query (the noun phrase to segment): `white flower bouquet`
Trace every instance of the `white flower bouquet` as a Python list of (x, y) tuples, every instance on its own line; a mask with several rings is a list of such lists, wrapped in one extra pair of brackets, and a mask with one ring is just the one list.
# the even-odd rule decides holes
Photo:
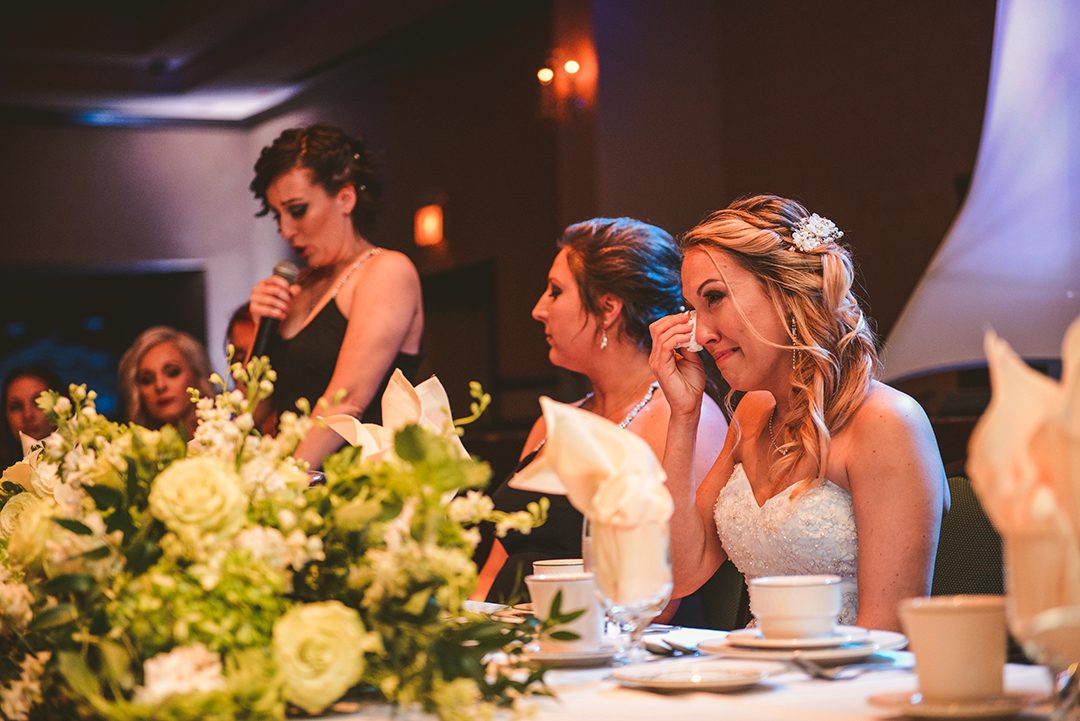
[[(113, 423), (95, 413), (94, 393), (73, 385), (69, 398), (46, 393), (39, 401), (59, 429), (3, 475), (0, 491), (0, 711), (6, 719), (283, 719), (289, 704), (315, 715), (346, 697), (418, 706), (445, 719), (482, 717), (526, 694), (543, 692), (540, 672), (509, 676), (481, 660), (498, 648), (518, 654), (528, 631), (463, 611), (462, 603), (477, 582), (471, 558), (480, 520), (527, 529), (544, 519), (543, 507), (517, 515), (498, 514), (476, 491), (489, 481), (488, 465), (463, 455), (452, 424), (438, 432), (413, 423), (390, 432), (394, 445), (367, 459), (361, 447), (347, 447), (324, 462), (326, 485), (309, 487), (306, 468), (290, 456), (313, 422), (307, 412), (282, 414), (278, 435), (264, 438), (253, 428), (252, 411), (271, 392), (274, 375), (264, 358), (231, 369), (239, 389), (216, 396), (202, 399), (193, 391), (201, 423), (189, 443), (169, 426), (159, 431)], [(476, 386), (473, 418), (488, 400)], [(469, 493), (446, 503), (455, 491)]]

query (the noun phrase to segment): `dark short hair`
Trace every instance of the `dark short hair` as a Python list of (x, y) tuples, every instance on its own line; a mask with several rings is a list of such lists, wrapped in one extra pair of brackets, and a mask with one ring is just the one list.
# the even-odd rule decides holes
[(594, 218), (568, 227), (557, 242), (558, 248), (568, 248), (568, 263), (577, 284), (580, 298), (585, 311), (594, 316), (601, 316), (600, 297), (610, 293), (622, 301), (623, 330), (629, 339), (645, 351), (651, 349), (650, 324), (661, 317), (677, 312), (682, 308), (681, 269), (681, 256), (675, 241), (669, 233), (655, 226), (630, 218)]
[(318, 124), (310, 126), (285, 130), (270, 145), (263, 148), (254, 168), (255, 176), (250, 185), (252, 192), (263, 203), (258, 217), (271, 212), (266, 196), (268, 188), (275, 179), (295, 168), (304, 168), (311, 172), (314, 183), (331, 196), (335, 195), (345, 186), (352, 185), (356, 191), (357, 200), (351, 215), (353, 228), (363, 236), (374, 228), (375, 218), (381, 207), (382, 186), (377, 176), (377, 165), (373, 154), (369, 152), (363, 138), (350, 138), (338, 127), (327, 124)]

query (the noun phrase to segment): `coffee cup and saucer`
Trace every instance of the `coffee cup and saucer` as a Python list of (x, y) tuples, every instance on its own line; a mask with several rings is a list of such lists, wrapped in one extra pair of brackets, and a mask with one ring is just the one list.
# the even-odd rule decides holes
[(872, 705), (891, 709), (908, 717), (935, 718), (1009, 718), (1042, 698), (1036, 695), (1004, 692), (1003, 683), (1007, 644), (1004, 597), (998, 596), (962, 595), (912, 598), (901, 602), (899, 609), (902, 624), (910, 640), (910, 649), (914, 652), (916, 673), (918, 677), (918, 692), (885, 694), (869, 697)]
[(907, 644), (907, 639), (901, 634), (836, 624), (842, 608), (842, 578), (835, 575), (757, 577), (749, 580), (751, 609), (758, 626), (730, 632), (725, 638), (698, 644), (699, 651), (731, 657), (790, 660), (796, 653), (811, 660), (838, 663), (863, 659), (881, 650), (901, 648)]
[(585, 612), (568, 623), (556, 627), (556, 631), (567, 631), (576, 635), (577, 639), (569, 640), (543, 636), (526, 646), (523, 661), (563, 667), (584, 667), (604, 665), (611, 662), (618, 649), (604, 641), (605, 614), (596, 593), (593, 573), (568, 572), (563, 568), (553, 573), (532, 574), (524, 579), (532, 600), (533, 615), (542, 622), (550, 617), (556, 595), (561, 592), (560, 615), (580, 610)]

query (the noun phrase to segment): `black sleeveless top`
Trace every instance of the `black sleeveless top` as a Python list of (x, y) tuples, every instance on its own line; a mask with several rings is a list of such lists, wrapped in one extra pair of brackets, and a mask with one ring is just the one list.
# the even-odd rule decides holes
[[(509, 557), (499, 572), (488, 593), (486, 601), (501, 603), (518, 596), (518, 600), (528, 600), (528, 591), (522, 579), (532, 573), (532, 563), (537, 560), (582, 557), (582, 529), (584, 517), (569, 501), (567, 495), (547, 495), (550, 502), (547, 521), (526, 535), (512, 529), (500, 541)], [(508, 477), (491, 495), (496, 509), (509, 512), (526, 510), (528, 503), (537, 501), (546, 494), (509, 488)], [(474, 554), (474, 561), (482, 568), (495, 539), (493, 523), (483, 523), (481, 527), (481, 541)], [(521, 459), (514, 473), (528, 466), (536, 456), (536, 450)]]
[[(272, 399), (278, 412), (296, 411), (296, 400), (306, 397), (313, 407), (329, 385), (345, 335), (348, 321), (342, 314), (335, 301), (331, 300), (296, 336), (287, 340), (278, 336), (274, 338), (268, 354), (278, 377)], [(422, 356), (399, 352), (361, 418), (362, 422), (381, 424), (381, 398), (395, 369), (400, 368), (410, 383), (414, 382)]]

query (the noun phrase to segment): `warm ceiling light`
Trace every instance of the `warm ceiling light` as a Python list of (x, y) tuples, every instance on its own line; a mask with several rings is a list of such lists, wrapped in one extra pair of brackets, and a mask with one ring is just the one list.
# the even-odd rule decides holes
[(416, 246), (434, 246), (443, 242), (443, 216), (442, 207), (436, 203), (419, 208), (415, 215), (414, 222), (414, 235)]
[(573, 74), (577, 73), (580, 69), (579, 63), (573, 60), (569, 60), (564, 64), (564, 68), (568, 74)]
[(537, 76), (541, 84), (546, 85), (550, 84), (554, 77), (554, 71), (548, 67), (544, 67), (537, 72)]

